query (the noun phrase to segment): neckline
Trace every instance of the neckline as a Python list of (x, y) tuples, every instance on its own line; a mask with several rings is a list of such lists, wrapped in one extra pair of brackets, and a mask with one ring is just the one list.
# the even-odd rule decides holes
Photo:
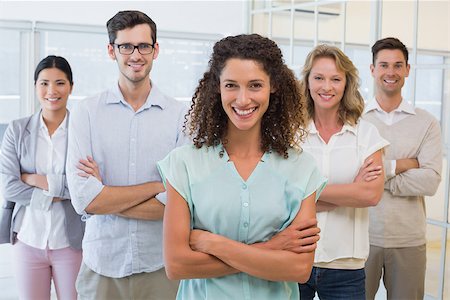
[(267, 162), (270, 154), (268, 151), (264, 152), (257, 164), (247, 179), (248, 180), (244, 180), (237, 170), (237, 169), (233, 161), (231, 161), (227, 152), (224, 146), (220, 144), (219, 150), (219, 154), (223, 150), (223, 154), (222, 158), (226, 164), (230, 167), (233, 173), (242, 183), (247, 184), (251, 183), (256, 175), (255, 175), (261, 167), (263, 164)]

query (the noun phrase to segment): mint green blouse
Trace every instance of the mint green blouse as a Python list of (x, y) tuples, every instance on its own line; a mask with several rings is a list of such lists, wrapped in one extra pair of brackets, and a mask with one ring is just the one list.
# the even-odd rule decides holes
[[(247, 181), (242, 179), (225, 151), (222, 158), (219, 154), (223, 147), (204, 147), (197, 149), (191, 144), (174, 149), (164, 160), (157, 163), (164, 183), (168, 181), (186, 201), (190, 211), (192, 228), (206, 230), (246, 244), (251, 244), (268, 240), (291, 223), (299, 211), (302, 200), (316, 191), (316, 200), (327, 182), (317, 169), (314, 158), (305, 152), (300, 153), (292, 149), (288, 152), (290, 158), (286, 159), (275, 153), (265, 153)], [(211, 299), (215, 300), (228, 299), (268, 299), (299, 299), (297, 282), (276, 282), (254, 277), (245, 272), (216, 278), (181, 280), (177, 299)]]

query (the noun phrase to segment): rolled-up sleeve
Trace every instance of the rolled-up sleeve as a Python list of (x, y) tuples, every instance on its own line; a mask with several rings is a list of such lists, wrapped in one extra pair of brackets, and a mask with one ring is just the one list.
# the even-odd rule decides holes
[(88, 216), (85, 209), (99, 193), (100, 193), (104, 186), (99, 180), (92, 176), (87, 178), (77, 175), (81, 172), (77, 167), (79, 160), (88, 156), (92, 156), (92, 145), (89, 112), (83, 104), (83, 102), (79, 102), (71, 114), (69, 122), (68, 145), (68, 149), (66, 169), (66, 175), (72, 203), (77, 213), (83, 215)]

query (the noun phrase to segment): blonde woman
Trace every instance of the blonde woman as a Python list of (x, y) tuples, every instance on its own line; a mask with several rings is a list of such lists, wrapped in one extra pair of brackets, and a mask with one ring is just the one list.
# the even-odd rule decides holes
[(382, 195), (384, 179), (382, 165), (382, 149), (388, 144), (379, 134), (374, 126), (360, 118), (364, 107), (363, 99), (358, 91), (358, 71), (348, 57), (336, 47), (325, 45), (319, 45), (311, 51), (307, 57), (302, 74), (302, 93), (306, 96), (307, 118), (309, 125), (309, 134), (302, 147), (314, 157), (323, 175), (328, 178), (328, 183), (317, 203), (317, 212), (318, 225), (321, 229), (321, 237), (316, 250), (313, 271), (307, 283), (300, 285), (301, 299), (313, 299), (316, 291), (320, 299), (365, 299), (365, 284), (364, 265), (369, 253), (368, 224), (368, 207), (377, 204)]

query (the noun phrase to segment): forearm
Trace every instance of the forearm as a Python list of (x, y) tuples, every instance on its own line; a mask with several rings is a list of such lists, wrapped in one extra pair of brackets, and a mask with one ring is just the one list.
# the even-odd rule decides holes
[(146, 220), (150, 220), (154, 221), (163, 219), (164, 211), (165, 206), (159, 201), (155, 198), (151, 198), (137, 205), (127, 209), (117, 214), (123, 217), (137, 219)]
[(267, 249), (260, 247), (255, 247), (222, 237), (218, 243), (212, 243), (208, 250), (208, 253), (215, 256), (228, 265), (242, 272), (247, 273), (253, 276), (264, 279), (274, 281), (287, 281), (304, 282), (309, 278), (314, 258), (314, 252), (297, 254), (289, 251)]
[(390, 191), (394, 196), (430, 196), (434, 195), (438, 187), (441, 180), (441, 175), (433, 169), (411, 169), (396, 176), (385, 182), (385, 189)]
[(85, 210), (87, 213), (94, 214), (116, 214), (121, 213), (151, 198), (154, 198), (156, 194), (164, 191), (163, 185), (159, 182), (148, 182), (143, 184), (131, 186), (105, 186), (101, 191), (88, 205)]
[(419, 164), (417, 159), (413, 158), (407, 158), (405, 159), (400, 159), (396, 160), (396, 164), (395, 173), (397, 175), (402, 173), (410, 169), (417, 168), (419, 168)]
[(383, 189), (382, 177), (379, 177), (381, 181), (378, 184), (374, 184), (375, 181), (371, 182), (355, 182), (347, 184), (331, 184), (326, 186), (319, 198), (319, 200), (338, 206), (359, 208), (364, 207), (373, 206), (377, 204), (381, 197)]
[(338, 207), (337, 205), (326, 202), (319, 200), (316, 203), (316, 211), (319, 212), (329, 211), (333, 210)]
[[(233, 268), (214, 256), (204, 253), (195, 251), (188, 247), (184, 248), (179, 246), (176, 250), (166, 251), (165, 260), (166, 271), (168, 275), (169, 279), (176, 280), (198, 278), (211, 278), (220, 277), (232, 274), (239, 273), (239, 271)], [(170, 254), (166, 253), (170, 252)]]

